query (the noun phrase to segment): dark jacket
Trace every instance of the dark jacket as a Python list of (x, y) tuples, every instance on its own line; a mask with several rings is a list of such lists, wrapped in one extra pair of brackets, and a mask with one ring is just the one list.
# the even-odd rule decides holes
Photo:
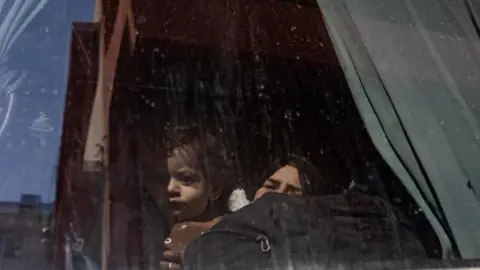
[(387, 202), (377, 197), (355, 192), (348, 192), (347, 194), (301, 198), (272, 193), (266, 194), (253, 203), (226, 217), (207, 233), (189, 245), (184, 256), (183, 269), (211, 269), (223, 267), (227, 269), (246, 269), (283, 267), (289, 265), (307, 264), (328, 265), (350, 262), (383, 260), (402, 260), (426, 258), (425, 252), (407, 220)]

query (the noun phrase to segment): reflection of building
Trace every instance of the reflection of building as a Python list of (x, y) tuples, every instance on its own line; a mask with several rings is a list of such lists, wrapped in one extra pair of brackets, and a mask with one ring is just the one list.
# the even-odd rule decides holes
[(51, 213), (52, 205), (41, 203), (39, 195), (23, 194), (20, 202), (0, 202), (0, 269), (47, 269), (46, 260), (46, 254), (47, 250), (41, 241), (42, 237), (42, 227), (45, 226)]
[(57, 174), (57, 191), (55, 209), (55, 248), (54, 252), (55, 262), (59, 265), (63, 265), (63, 240), (65, 233), (69, 232), (70, 228), (74, 228), (76, 233), (82, 237), (99, 238), (90, 229), (84, 230), (97, 223), (97, 217), (93, 213), (101, 214), (97, 209), (101, 204), (102, 181), (101, 174), (96, 169), (84, 168), (83, 156), (93, 102), (97, 85), (98, 70), (99, 36), (99, 25), (92, 23), (73, 23), (70, 53), (69, 79), (66, 94), (63, 128)]
[[(56, 262), (62, 264), (62, 236), (69, 228), (69, 224), (74, 218), (73, 209), (81, 215), (80, 221), (87, 235), (93, 225), (103, 224), (103, 238), (97, 237), (103, 241), (103, 266), (113, 270), (116, 263), (132, 249), (141, 253), (141, 248), (135, 246), (136, 241), (125, 237), (132, 228), (127, 228), (131, 217), (125, 207), (126, 201), (133, 209), (138, 201), (133, 190), (123, 183), (120, 175), (112, 173), (117, 165), (127, 173), (136, 160), (121, 160), (134, 156), (135, 147), (129, 145), (128, 134), (134, 130), (126, 130), (126, 118), (119, 119), (119, 115), (127, 116), (126, 108), (133, 102), (125, 93), (140, 92), (159, 92), (170, 88), (166, 74), (179, 73), (199, 63), (208, 65), (211, 59), (216, 59), (215, 65), (228, 72), (228, 63), (234, 66), (238, 59), (245, 62), (245, 73), (249, 73), (259, 65), (260, 59), (267, 59), (277, 69), (299, 74), (307, 70), (314, 71), (317, 65), (338, 65), (319, 10), (309, 5), (295, 4), (291, 1), (249, 0), (216, 0), (207, 2), (198, 0), (162, 1), (116, 1), (97, 0), (95, 23), (74, 24), (73, 29), (69, 81), (67, 95), (58, 175), (56, 217)], [(104, 213), (102, 223), (95, 214), (102, 204), (86, 203), (88, 195), (98, 199), (100, 189), (109, 200), (100, 213)], [(220, 99), (226, 93), (217, 93)], [(177, 62), (180, 70), (174, 71)], [(104, 168), (109, 168), (108, 175)]]

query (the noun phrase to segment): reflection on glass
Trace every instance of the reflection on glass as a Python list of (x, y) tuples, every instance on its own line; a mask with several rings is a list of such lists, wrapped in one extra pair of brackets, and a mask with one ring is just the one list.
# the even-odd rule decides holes
[(480, 208), (478, 190), (480, 147), (478, 75), (480, 6), (471, 1), (273, 0), (195, 1), (66, 1), (62, 0), (12, 1), (0, 2), (0, 217), (0, 264), (5, 268), (54, 266), (63, 269), (240, 269), (311, 266), (374, 267), (425, 267), (424, 262), (441, 267), (452, 260), (463, 266), (480, 257)]

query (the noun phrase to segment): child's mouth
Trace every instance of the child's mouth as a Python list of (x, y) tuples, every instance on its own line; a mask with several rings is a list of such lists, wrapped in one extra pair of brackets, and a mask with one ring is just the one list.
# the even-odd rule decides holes
[(172, 201), (171, 200), (170, 205), (172, 211), (177, 211), (181, 210), (184, 206), (184, 204), (180, 202)]

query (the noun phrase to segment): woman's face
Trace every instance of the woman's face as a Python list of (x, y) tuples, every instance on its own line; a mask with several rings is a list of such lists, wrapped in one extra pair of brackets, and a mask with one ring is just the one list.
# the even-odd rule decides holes
[(259, 188), (255, 194), (254, 199), (255, 200), (259, 198), (266, 193), (273, 192), (285, 194), (295, 196), (302, 196), (303, 192), (301, 185), (298, 169), (290, 165), (286, 165), (278, 170), (264, 181), (263, 185)]
[(206, 181), (199, 169), (199, 161), (197, 157), (196, 150), (189, 145), (174, 149), (173, 153), (167, 160), (168, 166), (168, 170), (170, 177), (167, 189), (168, 190), (169, 202), (173, 215), (177, 221), (183, 221), (192, 219), (203, 213), (207, 207), (209, 199), (212, 194), (212, 190)]

